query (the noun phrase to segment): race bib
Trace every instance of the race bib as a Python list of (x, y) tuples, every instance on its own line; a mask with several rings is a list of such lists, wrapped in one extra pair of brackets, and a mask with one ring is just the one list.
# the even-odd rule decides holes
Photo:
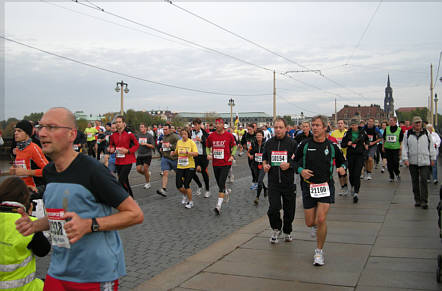
[(342, 138), (336, 138), (337, 141), (339, 146), (341, 146), (342, 140)]
[(247, 141), (247, 149), (250, 149), (251, 145), (251, 142), (249, 141)]
[(168, 151), (170, 151), (170, 143), (166, 142), (163, 142), (162, 145), (163, 152)]
[(89, 139), (93, 137), (93, 134), (91, 133), (87, 133), (87, 138)]
[(27, 169), (27, 168), (25, 160), (15, 160), (14, 164), (16, 168), (20, 168)]
[(106, 135), (105, 138), (106, 142), (109, 142), (109, 135)]
[(287, 151), (272, 151), (271, 154), (271, 166), (279, 166), (283, 163), (288, 161), (288, 155)]
[(178, 165), (183, 166), (188, 166), (189, 164), (189, 157), (187, 156), (182, 156), (178, 157)]
[(138, 140), (140, 144), (146, 144), (147, 142), (147, 138), (139, 138), (139, 140)]
[(395, 143), (396, 141), (396, 136), (394, 135), (387, 135), (386, 137), (386, 141), (391, 143)]
[(52, 241), (52, 245), (54, 246), (66, 248), (70, 248), (70, 243), (64, 228), (66, 221), (61, 218), (64, 214), (64, 209), (46, 209), (48, 217), (49, 224)]
[(214, 149), (213, 152), (213, 158), (216, 159), (224, 159), (224, 149)]
[(329, 197), (330, 195), (330, 191), (329, 186), (327, 182), (325, 182), (321, 184), (310, 184), (310, 195), (312, 198), (316, 198)]
[(125, 154), (121, 152), (120, 151), (118, 147), (116, 150), (116, 158), (124, 158), (125, 156)]
[(263, 157), (262, 158), (263, 154), (261, 153), (255, 153), (255, 162), (262, 163)]
[(373, 135), (368, 135), (369, 141), (372, 142), (373, 142)]
[(73, 149), (76, 151), (80, 150), (79, 149), (78, 145), (73, 145)]

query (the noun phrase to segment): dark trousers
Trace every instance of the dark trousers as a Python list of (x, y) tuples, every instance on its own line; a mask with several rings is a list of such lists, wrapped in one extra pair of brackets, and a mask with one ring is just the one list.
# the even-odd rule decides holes
[(395, 173), (398, 177), (400, 173), (399, 168), (399, 154), (400, 150), (398, 149), (385, 149), (385, 157), (387, 160), (387, 168), (391, 179), (394, 179), (394, 175)]
[(251, 171), (252, 177), (252, 183), (257, 183), (258, 181), (258, 170), (253, 159), (248, 158), (248, 164)]
[(364, 157), (361, 153), (361, 155), (354, 154), (356, 155), (348, 155), (347, 153), (348, 166), (349, 176), (349, 180), (352, 187), (354, 187), (354, 191), (355, 193), (359, 193), (360, 187), (360, 177), (362, 169), (364, 162)]
[(95, 145), (96, 141), (95, 140), (93, 141), (87, 141), (88, 153), (88, 155), (93, 157), (94, 158), (96, 157), (95, 150)]
[(206, 191), (209, 191), (209, 182), (210, 184), (209, 178), (207, 166), (208, 166), (208, 161), (206, 156), (200, 155), (199, 156), (195, 158), (196, 168), (195, 166), (195, 173), (193, 177), (194, 180), (197, 184), (200, 189), (202, 186), (202, 184), (198, 176), (197, 175), (196, 167), (198, 166), (200, 166), (201, 170), (201, 172), (205, 185)]
[(101, 143), (98, 145), (97, 154), (97, 160), (100, 160), (100, 157), (101, 153), (105, 154), (106, 152), (106, 144)]
[(119, 182), (123, 187), (129, 194), (129, 195), (133, 197), (133, 195), (129, 182), (129, 177), (128, 179), (132, 166), (132, 164), (129, 164), (125, 165), (116, 165), (116, 168)]
[(225, 186), (228, 174), (231, 166), (213, 166), (213, 169), (217, 184), (219, 189), (219, 193), (224, 193), (225, 191)]
[(427, 180), (430, 173), (430, 166), (419, 166), (410, 164), (409, 169), (412, 181), (412, 187), (414, 195), (415, 202), (417, 203), (428, 204), (428, 187)]
[[(292, 231), (292, 223), (294, 219), (295, 215), (296, 203), (296, 193), (294, 188), (284, 189), (273, 187), (270, 184), (268, 196), (269, 200), (269, 208), (267, 213), (269, 220), (271, 228), (275, 230), (281, 230), (282, 227), (283, 233), (290, 234)], [(281, 207), (283, 210), (283, 221), (281, 220), (280, 213)]]
[(264, 183), (264, 181), (265, 173), (263, 168), (259, 169), (257, 167), (258, 175), (258, 181), (257, 196), (255, 197), (259, 198), (261, 192), (263, 188), (265, 192), (267, 188)]

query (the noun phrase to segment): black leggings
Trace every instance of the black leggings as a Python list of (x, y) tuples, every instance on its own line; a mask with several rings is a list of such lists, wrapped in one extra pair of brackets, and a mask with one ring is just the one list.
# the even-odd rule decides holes
[(207, 168), (208, 164), (208, 161), (206, 156), (201, 155), (195, 158), (195, 173), (193, 177), (194, 180), (197, 184), (200, 189), (202, 186), (202, 184), (198, 176), (197, 175), (196, 167), (199, 166), (200, 166), (201, 170), (201, 173), (203, 177), (206, 189), (206, 191), (209, 191), (209, 182), (210, 184), (209, 177)]
[(229, 165), (225, 165), (227, 166), (213, 166), (213, 169), (214, 173), (217, 183), (219, 189), (219, 193), (224, 193), (225, 191), (225, 186), (228, 174), (231, 166)]
[(399, 167), (399, 154), (400, 150), (398, 149), (385, 149), (385, 156), (387, 160), (387, 166), (390, 177), (392, 179), (394, 178), (394, 174), (396, 174), (396, 176), (399, 176), (400, 172)]
[(106, 152), (106, 145), (102, 143), (101, 142), (98, 146), (97, 153), (97, 160), (100, 160), (100, 157), (101, 153), (105, 154)]
[(88, 153), (88, 155), (94, 157), (94, 158), (96, 157), (95, 152), (95, 146), (96, 142), (95, 140), (93, 141), (87, 141)]
[(249, 158), (248, 159), (248, 164), (251, 171), (252, 177), (252, 183), (258, 183), (258, 171), (257, 166), (255, 162)]
[(359, 193), (360, 185), (360, 177), (364, 160), (364, 159), (363, 155), (348, 155), (347, 153), (348, 167), (350, 184), (354, 187), (354, 191), (355, 193)]
[(185, 189), (189, 189), (191, 181), (195, 174), (195, 170), (194, 168), (180, 169), (178, 168), (176, 171), (176, 185), (177, 189), (180, 189), (184, 187)]
[(129, 195), (133, 197), (132, 189), (131, 188), (129, 182), (129, 176), (132, 166), (132, 164), (129, 164), (125, 165), (116, 165), (116, 168), (118, 176), (118, 181), (129, 194)]
[(257, 197), (258, 199), (263, 188), (265, 192), (267, 189), (264, 183), (264, 181), (265, 173), (263, 168), (259, 169), (258, 168), (256, 164), (256, 170), (258, 173), (258, 185), (256, 198)]

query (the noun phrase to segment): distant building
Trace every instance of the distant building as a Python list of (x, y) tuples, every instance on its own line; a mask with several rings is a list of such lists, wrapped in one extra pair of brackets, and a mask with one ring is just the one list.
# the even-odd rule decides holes
[[(233, 115), (233, 120), (235, 120), (237, 114), (238, 115), (240, 124), (244, 126), (248, 123), (257, 123), (258, 126), (266, 125), (267, 124), (271, 124), (273, 120), (273, 117), (263, 112), (241, 112)], [(204, 122), (211, 121), (215, 118), (223, 118), (226, 123), (230, 123), (230, 113), (218, 113), (210, 112), (212, 113), (190, 112), (180, 112), (177, 117), (189, 122), (197, 118), (201, 119)]]
[(428, 108), (425, 107), (401, 107), (396, 110), (397, 113), (406, 113), (411, 112), (417, 110), (424, 110)]
[(387, 88), (386, 86), (385, 91), (384, 106), (384, 110), (387, 119), (392, 116), (394, 116), (394, 101), (392, 93), (392, 89), (390, 85), (390, 79), (388, 74), (387, 84)]
[(178, 113), (174, 113), (169, 110), (149, 110), (151, 111), (146, 111), (153, 116), (158, 116), (162, 119), (167, 121), (171, 121), (177, 114)]
[(76, 111), (75, 110), (74, 115), (76, 119), (76, 120), (85, 119), (83, 120), (91, 121), (102, 120), (103, 116), (99, 115), (87, 114), (83, 112), (85, 111)]
[[(381, 121), (387, 118), (386, 117), (385, 111), (381, 109), (380, 105), (374, 104), (369, 105), (371, 106), (360, 106), (362, 105), (354, 106), (345, 105), (337, 114), (337, 119), (340, 120), (349, 121), (353, 119), (360, 120), (367, 120), (370, 118)], [(335, 115), (333, 114), (330, 120), (334, 120)]]

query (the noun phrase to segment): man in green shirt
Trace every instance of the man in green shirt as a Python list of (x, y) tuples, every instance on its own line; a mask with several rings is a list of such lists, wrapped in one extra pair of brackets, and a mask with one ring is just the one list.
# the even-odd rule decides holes
[(96, 139), (96, 135), (98, 132), (98, 130), (89, 122), (86, 129), (85, 128), (84, 132), (87, 138), (88, 154), (88, 155), (94, 157), (92, 158), (96, 158), (95, 147)]

